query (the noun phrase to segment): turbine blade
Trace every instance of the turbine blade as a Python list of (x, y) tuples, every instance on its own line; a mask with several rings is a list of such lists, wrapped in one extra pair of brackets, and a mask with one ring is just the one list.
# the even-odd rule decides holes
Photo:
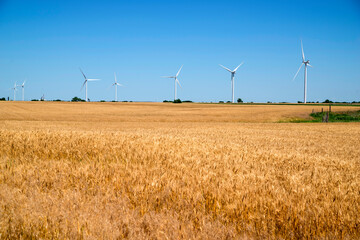
[(230, 72), (233, 72), (231, 70), (227, 68), (220, 64), (219, 64), (221, 67)]
[(178, 79), (176, 79), (176, 81), (181, 88), (182, 88), (182, 87)]
[(162, 78), (175, 78), (175, 76), (162, 76)]
[(235, 72), (236, 72), (239, 67), (243, 64), (243, 62), (232, 71)]
[(312, 65), (308, 64), (307, 63), (308, 66), (313, 67)]
[(86, 79), (89, 81), (98, 81), (102, 79), (100, 79)]
[(119, 86), (123, 86), (123, 85), (119, 83), (115, 83)]
[(114, 71), (115, 84), (117, 82), (116, 73)]
[(82, 90), (85, 85), (87, 81), (88, 80), (85, 80), (80, 90), (81, 92)]
[(303, 48), (303, 44), (301, 39), (301, 47), (302, 53), (302, 57), (303, 63), (305, 60), (305, 58)]
[(176, 76), (177, 77), (178, 76), (183, 66), (183, 64), (177, 73)]
[(302, 63), (299, 68), (294, 77), (292, 81), (294, 81), (300, 70), (303, 64), (304, 63)]
[(79, 68), (81, 72), (85, 79), (86, 79), (86, 77), (81, 68)]

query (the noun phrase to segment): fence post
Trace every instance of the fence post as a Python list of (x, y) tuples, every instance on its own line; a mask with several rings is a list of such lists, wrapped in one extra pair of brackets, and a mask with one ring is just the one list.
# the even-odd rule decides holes
[(326, 123), (328, 123), (329, 117), (329, 112), (327, 112), (326, 117)]

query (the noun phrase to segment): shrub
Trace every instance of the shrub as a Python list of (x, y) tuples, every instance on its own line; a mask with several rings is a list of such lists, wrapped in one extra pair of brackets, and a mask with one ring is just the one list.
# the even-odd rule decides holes
[(75, 96), (76, 97), (73, 97), (71, 101), (74, 102), (84, 102), (86, 101), (80, 98)]

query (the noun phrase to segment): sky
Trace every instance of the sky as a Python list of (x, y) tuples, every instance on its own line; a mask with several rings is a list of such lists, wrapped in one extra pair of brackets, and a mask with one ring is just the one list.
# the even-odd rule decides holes
[[(178, 99), (201, 102), (231, 101), (231, 86), (230, 73), (221, 68), (220, 64), (232, 69), (244, 62), (235, 75), (235, 99), (240, 98), (245, 102), (292, 102), (303, 101), (304, 73), (302, 69), (296, 79), (292, 80), (302, 61), (300, 39), (303, 41), (305, 56), (313, 67), (308, 69), (308, 82), (307, 101), (323, 101), (327, 99), (335, 101), (360, 101), (360, 0), (333, 0), (301, 1), (294, 0), (254, 1), (231, 0), (215, 1), (186, 0), (180, 1), (143, 0), (127, 1), (78, 1), (0, 0), (0, 97), (13, 98), (13, 84), (21, 84), (26, 78), (25, 91), (25, 100), (38, 99), (44, 94), (46, 100), (70, 100), (75, 96), (85, 99), (85, 92), (81, 87), (84, 80), (79, 68), (90, 78), (100, 78), (101, 81), (88, 83), (88, 97), (91, 101), (114, 100), (115, 89), (111, 87), (116, 72), (118, 81), (125, 86), (118, 88), (118, 101), (160, 101), (174, 99), (174, 80), (160, 77), (175, 75), (179, 68), (184, 65), (179, 77), (182, 88), (178, 88)], [(17, 88), (16, 99), (21, 100), (21, 88)]]

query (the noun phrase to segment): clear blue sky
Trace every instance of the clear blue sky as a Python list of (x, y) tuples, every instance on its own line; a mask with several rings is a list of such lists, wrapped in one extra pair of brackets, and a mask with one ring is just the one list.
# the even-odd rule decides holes
[[(322, 101), (328, 98), (334, 101), (360, 101), (360, 2), (356, 0), (343, 0), (291, 1), (287, 0), (261, 1), (189, 1), (36, 1), (0, 0), (0, 97), (14, 96), (11, 88), (16, 80), (20, 84), (27, 77), (25, 100), (39, 98), (44, 93), (47, 100), (56, 99), (70, 100), (74, 96), (84, 98), (85, 92), (80, 90), (83, 78), (78, 68), (81, 67), (89, 78), (102, 78), (100, 82), (89, 82), (88, 96), (93, 101), (114, 99), (114, 89), (110, 89), (115, 71), (124, 87), (118, 89), (118, 100), (147, 101), (160, 101), (173, 98), (173, 81), (160, 76), (174, 75), (183, 63), (183, 69), (179, 77), (183, 89), (178, 89), (178, 97), (183, 100), (204, 101), (231, 100), (231, 87), (230, 74), (217, 65), (222, 64), (232, 69), (242, 62), (235, 79), (235, 97), (254, 102), (279, 101), (295, 102), (303, 99), (303, 70), (294, 82), (293, 77), (301, 62), (300, 38), (303, 40), (305, 55), (314, 67), (308, 70), (308, 101)], [(20, 88), (16, 99), (22, 98)]]

